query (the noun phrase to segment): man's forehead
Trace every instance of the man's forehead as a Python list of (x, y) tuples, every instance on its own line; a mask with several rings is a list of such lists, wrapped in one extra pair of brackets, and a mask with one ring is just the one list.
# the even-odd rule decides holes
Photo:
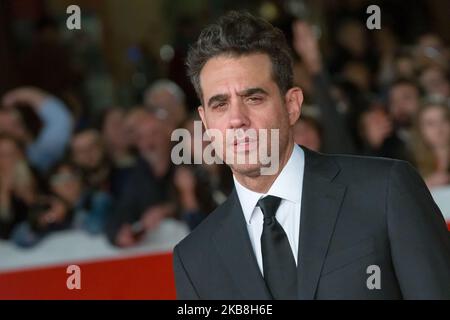
[(273, 81), (272, 76), (272, 65), (269, 57), (265, 54), (254, 53), (254, 54), (239, 56), (220, 56), (212, 58), (205, 64), (200, 74), (200, 83), (204, 97), (220, 94), (232, 94), (242, 92), (249, 89), (259, 87), (263, 87), (267, 89)]
[(200, 78), (224, 75), (237, 75), (256, 72), (262, 75), (265, 73), (270, 73), (272, 66), (271, 60), (267, 54), (257, 53), (241, 55), (219, 55), (208, 60), (203, 67), (200, 73)]

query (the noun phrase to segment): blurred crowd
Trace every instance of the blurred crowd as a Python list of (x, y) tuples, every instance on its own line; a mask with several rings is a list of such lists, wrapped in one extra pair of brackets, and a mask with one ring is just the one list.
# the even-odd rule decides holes
[[(174, 129), (183, 127), (193, 133), (193, 122), (199, 119), (185, 89), (175, 79), (157, 78), (141, 92), (141, 100), (135, 107), (106, 106), (99, 112), (83, 118), (73, 105), (73, 97), (61, 94), (44, 85), (24, 86), (11, 89), (1, 97), (0, 120), (0, 238), (9, 240), (22, 247), (32, 247), (52, 232), (70, 229), (80, 229), (92, 234), (105, 234), (113, 245), (126, 248), (136, 245), (164, 219), (173, 218), (185, 222), (192, 231), (216, 206), (223, 202), (233, 187), (231, 173), (225, 166), (200, 164), (185, 166), (174, 166), (170, 157), (173, 144), (170, 138)], [(295, 142), (313, 150), (330, 153), (343, 153), (404, 159), (414, 164), (430, 188), (450, 185), (450, 56), (448, 44), (436, 33), (419, 33), (412, 44), (403, 45), (389, 28), (369, 31), (363, 22), (353, 18), (344, 18), (335, 25), (330, 54), (324, 54), (313, 25), (305, 20), (295, 20), (291, 25), (295, 81), (302, 89), (306, 98), (301, 117), (294, 128)], [(47, 66), (51, 74), (62, 70)], [(40, 64), (39, 60), (33, 59), (33, 64)]]
[(192, 131), (194, 118), (188, 118), (182, 90), (173, 82), (163, 79), (154, 83), (146, 92), (144, 104), (126, 111), (117, 107), (107, 108), (100, 118), (97, 125), (75, 130), (73, 118), (64, 103), (59, 99), (36, 87), (23, 87), (12, 90), (3, 97), (0, 118), (0, 222), (0, 235), (23, 247), (33, 246), (51, 232), (72, 228), (81, 229), (92, 234), (105, 233), (113, 244), (122, 247), (128, 247), (138, 243), (145, 233), (157, 228), (161, 220), (169, 217), (182, 220), (192, 229), (212, 210), (225, 199), (231, 188), (229, 171), (218, 165), (173, 166), (170, 156), (172, 148), (171, 134), (174, 129), (184, 127)]

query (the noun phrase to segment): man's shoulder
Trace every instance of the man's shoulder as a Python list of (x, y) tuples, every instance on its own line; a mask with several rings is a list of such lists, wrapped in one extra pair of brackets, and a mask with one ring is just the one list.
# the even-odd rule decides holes
[(393, 176), (404, 171), (411, 172), (415, 170), (409, 162), (402, 160), (387, 158), (356, 155), (344, 154), (325, 154), (316, 152), (306, 149), (305, 152), (306, 157), (305, 166), (305, 171), (314, 172), (323, 172), (332, 177), (338, 182), (347, 185), (351, 185), (361, 187), (377, 188), (386, 186)]
[(406, 161), (397, 159), (388, 158), (380, 157), (364, 156), (358, 155), (336, 154), (331, 154), (327, 156), (333, 159), (341, 165), (350, 167), (359, 166), (357, 167), (383, 168), (387, 169), (391, 168), (394, 164), (401, 163), (407, 163)]
[(355, 174), (362, 173), (365, 175), (372, 175), (389, 174), (393, 167), (397, 165), (404, 166), (411, 166), (407, 161), (396, 159), (380, 157), (367, 156), (344, 154), (325, 154), (317, 153), (315, 154), (328, 159), (334, 161), (341, 169), (347, 173), (351, 173)]
[(231, 203), (233, 201), (232, 196), (229, 196), (227, 200), (210, 213), (202, 222), (181, 241), (177, 244), (176, 249), (178, 251), (193, 253), (194, 252), (205, 251), (209, 247), (212, 240), (212, 237), (217, 229), (221, 225), (222, 221), (229, 212)]

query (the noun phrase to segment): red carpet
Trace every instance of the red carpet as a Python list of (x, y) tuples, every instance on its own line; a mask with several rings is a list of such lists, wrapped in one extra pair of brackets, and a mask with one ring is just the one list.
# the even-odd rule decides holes
[(66, 286), (67, 279), (70, 275), (66, 273), (67, 265), (37, 268), (14, 272), (0, 273), (0, 299), (175, 299), (175, 290), (172, 266), (172, 253), (161, 254), (99, 261), (75, 264), (79, 265), (81, 269), (81, 290), (69, 290)]

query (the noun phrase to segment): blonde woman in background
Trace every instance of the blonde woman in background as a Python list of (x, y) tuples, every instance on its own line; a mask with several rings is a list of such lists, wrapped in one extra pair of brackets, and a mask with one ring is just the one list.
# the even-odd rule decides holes
[(450, 108), (444, 104), (435, 102), (428, 102), (421, 107), (416, 117), (414, 129), (414, 136), (412, 140), (412, 148), (416, 165), (419, 171), (422, 175), (427, 185), (430, 189), (436, 187), (450, 185)]
[(14, 137), (2, 134), (0, 136), (0, 239), (8, 239), (14, 226), (26, 219), (29, 208), (34, 201), (36, 184), (34, 176), (28, 165), (22, 148), (19, 142)]

